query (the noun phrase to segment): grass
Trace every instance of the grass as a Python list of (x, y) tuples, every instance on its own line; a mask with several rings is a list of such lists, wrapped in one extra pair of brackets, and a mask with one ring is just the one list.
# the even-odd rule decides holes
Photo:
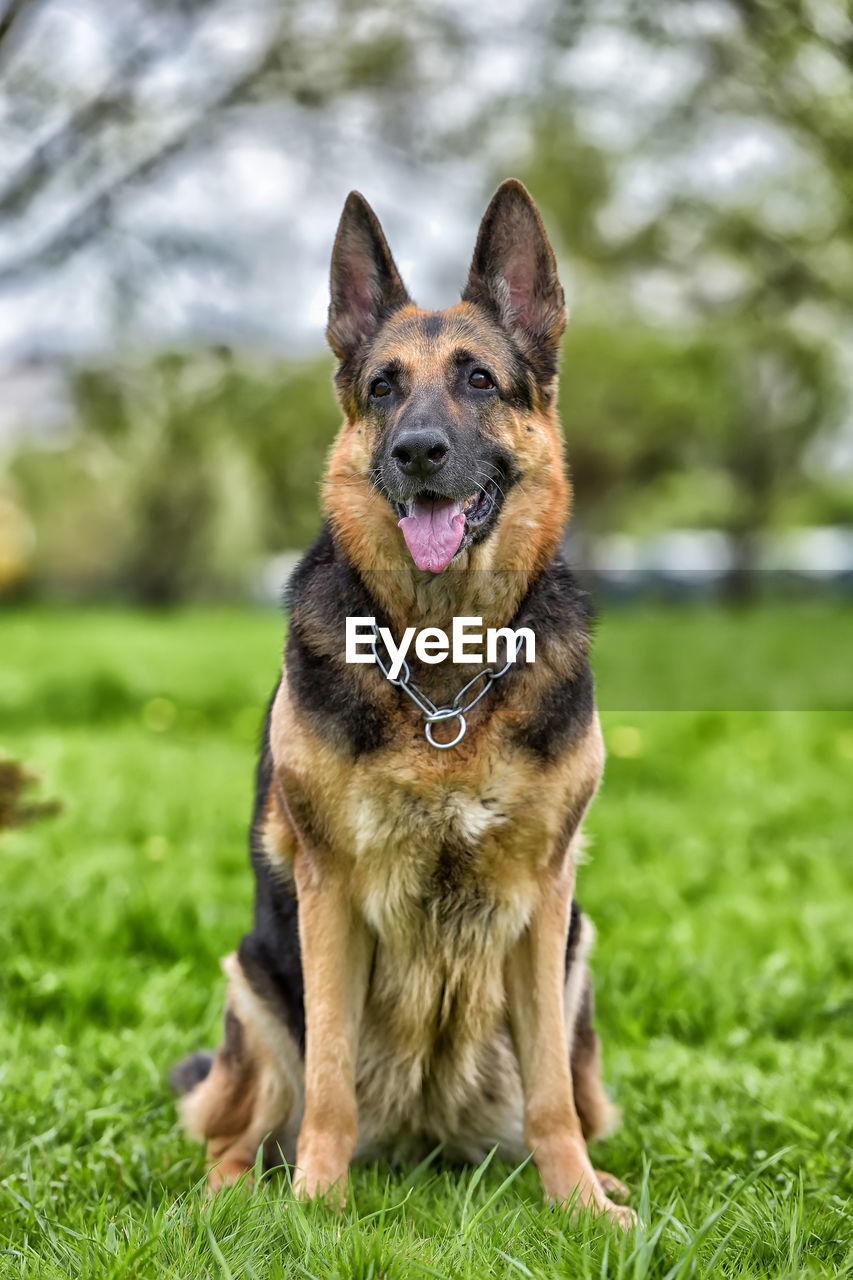
[[(616, 611), (600, 625), (595, 661), (610, 753), (605, 783), (590, 816), (590, 859), (580, 873), (579, 896), (599, 928), (594, 964), (607, 1079), (625, 1114), (621, 1130), (592, 1155), (630, 1184), (644, 1224), (624, 1239), (599, 1221), (543, 1209), (533, 1167), (452, 1170), (434, 1163), (392, 1174), (379, 1165), (356, 1169), (345, 1214), (293, 1203), (280, 1173), (204, 1203), (202, 1152), (180, 1132), (164, 1075), (181, 1053), (218, 1040), (223, 990), (219, 961), (248, 926), (252, 888), (244, 854), (255, 738), (280, 651), (281, 619), (263, 612), (198, 611), (163, 617), (117, 612), (22, 610), (0, 616), (0, 753), (20, 758), (42, 776), (41, 795), (62, 800), (62, 815), (0, 836), (0, 1134), (0, 1276), (86, 1278), (389, 1277), (776, 1277), (853, 1275), (851, 1051), (851, 783), (853, 748), (849, 613), (828, 605), (795, 612), (770, 605), (742, 620), (704, 609)], [(742, 672), (726, 684), (725, 654), (737, 654)], [(819, 651), (815, 675), (802, 658)]]

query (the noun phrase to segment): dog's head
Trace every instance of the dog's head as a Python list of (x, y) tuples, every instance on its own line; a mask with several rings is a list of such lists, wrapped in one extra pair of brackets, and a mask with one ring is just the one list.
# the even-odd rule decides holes
[(555, 406), (557, 364), (566, 311), (554, 257), (535, 206), (522, 184), (510, 179), (500, 186), (484, 215), (461, 304), (442, 312), (422, 311), (410, 300), (376, 216), (360, 194), (350, 193), (342, 215), (332, 257), (328, 340), (339, 361), (335, 384), (346, 416), (326, 473), (325, 500), (336, 533), (357, 565), (364, 569), (412, 567), (438, 575), (450, 566), (535, 570), (553, 554), (567, 513), (568, 491)]

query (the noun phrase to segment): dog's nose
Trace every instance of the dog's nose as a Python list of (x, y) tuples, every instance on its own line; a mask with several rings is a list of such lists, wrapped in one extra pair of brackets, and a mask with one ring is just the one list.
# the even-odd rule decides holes
[(397, 466), (405, 475), (424, 480), (435, 474), (444, 464), (449, 453), (449, 439), (440, 429), (432, 427), (413, 427), (402, 432), (391, 452)]

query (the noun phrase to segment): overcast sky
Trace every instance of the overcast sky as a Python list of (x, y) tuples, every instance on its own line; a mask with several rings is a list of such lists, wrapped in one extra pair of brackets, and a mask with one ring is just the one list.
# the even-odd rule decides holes
[[(0, 350), (8, 359), (33, 351), (85, 353), (119, 344), (161, 346), (210, 340), (282, 352), (304, 352), (322, 347), (329, 257), (339, 213), (348, 190), (358, 187), (377, 210), (412, 295), (425, 307), (451, 305), (464, 281), (479, 220), (495, 176), (510, 176), (521, 164), (528, 142), (521, 112), (505, 114), (499, 135), (474, 142), (461, 159), (427, 158), (391, 141), (370, 101), (350, 95), (317, 112), (288, 103), (239, 115), (202, 150), (179, 157), (150, 181), (131, 189), (121, 202), (116, 230), (45, 275), (0, 289)], [(461, 74), (442, 66), (442, 49), (425, 39), (418, 46), (428, 76), (415, 101), (422, 139), (464, 124), (485, 102), (530, 91), (535, 69), (536, 19), (549, 0), (502, 0), (489, 6), (488, 23), (479, 12), (468, 13)], [(649, 48), (602, 23), (561, 59), (556, 75), (585, 93), (587, 135), (604, 146), (629, 146), (633, 130), (684, 91), (697, 70), (674, 32), (673, 46), (650, 57)], [(672, 186), (716, 188), (720, 201), (791, 159), (784, 140), (765, 124), (723, 120), (678, 157), (655, 162), (641, 152), (625, 166), (622, 191), (603, 217), (615, 235), (652, 218)], [(14, 56), (22, 66), (35, 55), (53, 79), (81, 97), (107, 81), (125, 30), (144, 33), (159, 11), (133, 0), (106, 11), (101, 0), (44, 0)], [(144, 85), (153, 116), (167, 131), (187, 109), (186, 84), (197, 85), (201, 100), (211, 84), (248, 62), (277, 10), (268, 0), (211, 0), (209, 14), (189, 42), (177, 34), (168, 58), (160, 58)], [(40, 241), (85, 192), (50, 187), (26, 218), (0, 234), (0, 265)], [(14, 118), (7, 96), (0, 104), (0, 186), (33, 146), (33, 132)], [(167, 263), (144, 247), (152, 233), (197, 235), (223, 251), (207, 259), (180, 256)], [(671, 320), (679, 312), (678, 281), (652, 275), (644, 283), (644, 302)], [(334, 41), (337, 8), (333, 0), (294, 5), (297, 22)], [(683, 20), (708, 29), (734, 20), (726, 4), (697, 0)], [(365, 5), (352, 21), (388, 23), (388, 7)], [(47, 135), (66, 108), (63, 102), (38, 124)], [(571, 292), (571, 262), (561, 266)], [(440, 15), (441, 3), (424, 9)]]
[[(327, 301), (328, 262), (337, 222), (347, 191), (358, 187), (376, 207), (411, 291), (424, 306), (443, 306), (455, 301), (465, 277), (493, 157), (482, 150), (463, 160), (413, 164), (411, 157), (382, 138), (370, 103), (349, 96), (318, 113), (288, 104), (279, 111), (247, 112), (222, 131), (211, 146), (176, 160), (149, 184), (133, 190), (121, 203), (120, 234), (86, 249), (47, 277), (0, 289), (0, 349), (10, 354), (36, 349), (82, 351), (111, 345), (118, 335), (157, 345), (209, 339), (302, 350), (322, 345)], [(464, 80), (449, 84), (439, 76), (423, 98), (424, 126), (461, 123), (490, 94), (521, 88), (526, 66), (525, 51), (509, 36), (530, 5), (510, 2), (496, 8), (488, 29), (500, 31), (500, 8), (507, 11), (502, 36), (472, 40)], [(48, 4), (27, 34), (27, 43), (42, 47), (75, 86), (101, 85), (109, 73), (109, 41), (99, 22), (98, 3)], [(230, 9), (228, 21), (212, 21), (190, 56), (186, 51), (162, 67), (151, 89), (152, 102), (166, 101), (175, 82), (198, 73), (197, 62), (207, 55), (231, 70), (247, 60), (269, 20), (269, 4)], [(226, 261), (184, 260), (165, 266), (146, 254), (137, 231), (198, 234), (226, 248)], [(82, 194), (61, 189), (40, 202), (34, 217), (0, 238), (0, 263), (37, 243)], [(15, 170), (33, 143), (32, 135), (7, 129), (0, 153), (0, 182)], [(115, 281), (129, 270), (131, 306), (116, 294)], [(504, 137), (507, 170), (524, 139)], [(315, 24), (323, 24), (324, 5), (301, 6)]]

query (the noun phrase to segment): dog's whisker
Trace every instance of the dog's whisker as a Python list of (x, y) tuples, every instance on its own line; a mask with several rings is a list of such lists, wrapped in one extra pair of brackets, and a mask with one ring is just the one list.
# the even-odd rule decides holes
[(370, 478), (370, 473), (366, 470), (353, 472), (339, 478), (327, 478), (325, 484), (342, 487), (360, 482)]
[(499, 468), (494, 464), (482, 461), (478, 465), (478, 474), (482, 475), (486, 478), (487, 482), (493, 484), (504, 499), (506, 496), (505, 491), (499, 483), (498, 478), (501, 473)]
[[(502, 499), (505, 499), (506, 495), (504, 491), (495, 478), (495, 477), (489, 475), (481, 469), (477, 472), (484, 477), (487, 484), (491, 484), (500, 494)], [(484, 494), (488, 491), (475, 480), (475, 482)]]

